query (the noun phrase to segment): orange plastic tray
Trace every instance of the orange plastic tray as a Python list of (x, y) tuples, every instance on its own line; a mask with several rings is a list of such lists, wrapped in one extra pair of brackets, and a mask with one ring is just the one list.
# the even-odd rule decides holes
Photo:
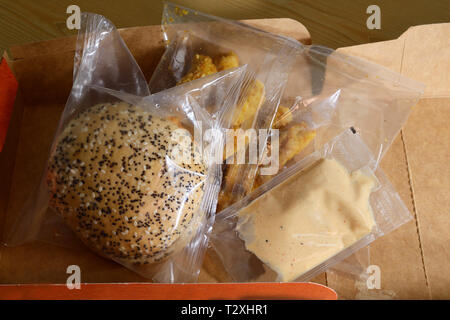
[(118, 300), (122, 299), (169, 300), (179, 300), (236, 299), (292, 299), (337, 300), (337, 295), (335, 291), (325, 286), (314, 283), (243, 283), (179, 284), (140, 284), (131, 283), (127, 284), (82, 284), (80, 289), (69, 290), (66, 285), (60, 284), (0, 285), (0, 300), (25, 299), (68, 299), (72, 300), (83, 299), (101, 300), (106, 299)]

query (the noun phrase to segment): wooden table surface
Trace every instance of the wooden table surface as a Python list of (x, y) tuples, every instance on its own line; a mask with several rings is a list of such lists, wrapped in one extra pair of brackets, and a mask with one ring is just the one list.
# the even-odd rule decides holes
[[(313, 43), (335, 48), (391, 39), (395, 39), (409, 27), (415, 25), (443, 22), (450, 22), (450, 0), (379, 0), (375, 1), (371, 0), (222, 0), (218, 1), (204, 0), (173, 0), (173, 2), (211, 14), (232, 19), (291, 18), (301, 22), (310, 31)], [(60, 37), (76, 33), (66, 28), (66, 8), (73, 3), (77, 5), (83, 10), (102, 14), (109, 18), (118, 28), (159, 24), (161, 19), (163, 0), (110, 0), (106, 1), (96, 0), (0, 0), (0, 51), (14, 44), (20, 44)], [(366, 26), (367, 17), (366, 8), (372, 4), (377, 4), (381, 11), (381, 30), (369, 30)]]

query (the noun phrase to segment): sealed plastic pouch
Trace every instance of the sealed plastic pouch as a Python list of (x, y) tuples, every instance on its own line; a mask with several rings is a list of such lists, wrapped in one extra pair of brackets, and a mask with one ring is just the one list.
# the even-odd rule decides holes
[[(320, 46), (305, 46), (294, 40), (268, 33), (243, 24), (212, 16), (173, 4), (166, 3), (163, 14), (163, 28), (167, 49), (150, 82), (150, 90), (154, 92), (242, 63), (247, 63), (249, 72), (253, 74), (243, 89), (233, 128), (270, 128), (267, 124), (280, 130), (280, 172), (310, 152), (318, 149), (346, 128), (352, 127), (357, 131), (379, 161), (385, 153), (405, 122), (413, 106), (418, 100), (423, 91), (423, 85), (379, 65)], [(219, 202), (219, 211), (226, 207), (251, 190), (256, 176), (256, 187), (277, 174), (259, 174), (255, 166), (226, 165), (224, 181)], [(245, 107), (251, 105), (245, 96), (256, 97), (253, 101), (275, 100), (272, 104), (263, 103), (257, 113), (244, 111)], [(319, 125), (311, 125), (304, 116), (304, 110), (319, 116)], [(273, 100), (268, 89), (272, 86), (281, 88)], [(255, 89), (254, 83), (262, 84), (263, 91)], [(265, 121), (255, 121), (260, 114)], [(238, 118), (246, 118), (250, 121), (243, 122)], [(295, 57), (287, 60), (286, 55)], [(237, 177), (244, 177), (241, 183)]]
[(329, 126), (319, 134), (315, 142), (316, 149), (337, 135), (345, 128), (352, 127), (358, 132), (373, 154), (380, 160), (386, 152), (408, 117), (412, 108), (418, 101), (424, 90), (424, 85), (382, 66), (360, 58), (341, 53), (325, 47), (313, 45), (314, 46), (303, 46), (304, 50), (299, 50), (280, 103), (291, 109), (299, 103), (306, 106), (318, 100), (324, 100), (336, 97), (335, 113)]
[[(298, 52), (276, 115), (281, 115), (280, 138), (279, 173), (294, 164), (308, 154), (320, 148), (346, 128), (351, 127), (358, 132), (379, 163), (406, 121), (412, 108), (416, 104), (424, 90), (424, 85), (374, 63), (320, 46), (304, 46)], [(349, 275), (366, 276), (365, 269), (354, 260), (338, 264), (334, 267)], [(254, 188), (259, 186), (277, 175), (257, 175)], [(312, 111), (315, 115), (316, 123), (312, 127), (308, 115)], [(369, 256), (368, 249), (362, 249), (367, 251), (362, 256)]]
[(272, 126), (280, 131), (280, 170), (273, 175), (257, 176), (255, 188), (269, 180), (309, 153), (319, 149), (346, 128), (352, 127), (361, 137), (379, 162), (407, 119), (412, 108), (423, 92), (423, 85), (379, 65), (320, 46), (303, 46), (299, 44), (295, 62), (292, 68)]
[[(276, 146), (268, 138), (267, 145), (268, 153), (279, 151), (277, 170), (262, 170), (265, 165), (263, 157), (257, 166), (248, 165), (244, 172), (241, 165), (225, 165), (223, 185), (219, 200), (218, 212), (222, 210), (244, 195), (267, 182), (309, 154), (321, 148), (326, 143), (338, 135), (344, 128), (353, 127), (360, 135), (379, 162), (406, 120), (412, 107), (418, 100), (423, 90), (423, 85), (379, 65), (320, 46), (304, 46), (297, 42), (295, 52), (295, 62), (290, 64), (289, 77), (281, 98), (276, 114), (271, 124), (272, 128), (279, 130), (279, 142)], [(257, 52), (271, 49), (271, 37), (265, 32), (237, 23), (214, 17), (172, 4), (166, 4), (163, 16), (164, 34), (168, 43), (168, 48), (150, 83), (151, 90), (158, 91), (168, 86), (172, 86), (219, 69), (217, 61), (244, 61), (250, 64), (250, 70), (267, 67), (266, 60)], [(345, 272), (361, 274), (360, 266), (345, 265)], [(272, 72), (271, 76), (277, 79), (277, 75)], [(249, 128), (242, 124), (240, 128)]]
[(225, 268), (235, 281), (305, 281), (324, 271), (381, 236), (391, 231), (411, 219), (409, 212), (381, 170), (377, 166), (376, 160), (359, 136), (348, 130), (324, 145), (322, 149), (307, 156), (241, 200), (218, 214), (211, 239), (213, 247), (218, 254)]
[(96, 253), (121, 264), (147, 278), (162, 282), (191, 282), (197, 279), (206, 245), (206, 237), (212, 226), (221, 177), (220, 165), (210, 160), (216, 149), (222, 149), (221, 135), (215, 135), (199, 140), (194, 136), (199, 125), (207, 129), (220, 129), (226, 122), (231, 109), (235, 106), (245, 70), (245, 66), (212, 75), (155, 95), (149, 95), (147, 84), (139, 68), (112, 24), (102, 16), (83, 13), (75, 60), (74, 84), (59, 124), (45, 169), (37, 191), (7, 231), (6, 243), (13, 245), (35, 240), (45, 241), (69, 247), (76, 246), (79, 240)]
[[(82, 13), (81, 26), (78, 34), (74, 59), (73, 85), (65, 107), (62, 113), (55, 137), (66, 126), (68, 121), (78, 113), (83, 110), (99, 103), (108, 103), (116, 100), (107, 94), (94, 90), (90, 87), (96, 85), (126, 92), (135, 95), (145, 96), (150, 94), (143, 74), (113, 24), (103, 16), (89, 13)], [(35, 181), (36, 187), (36, 197), (30, 197), (22, 212), (14, 212), (8, 215), (5, 227), (5, 242), (12, 245), (20, 244), (37, 238), (48, 203), (48, 193), (41, 190), (47, 190), (45, 178)]]
[[(298, 43), (290, 39), (259, 30), (241, 23), (215, 17), (173, 4), (167, 2), (164, 8), (162, 24), (164, 37), (167, 42), (167, 49), (153, 75), (149, 85), (151, 92), (155, 92), (188, 82), (201, 77), (242, 65), (247, 65), (246, 75), (231, 123), (229, 128), (248, 130), (269, 129), (272, 123), (289, 74), (296, 55)], [(251, 191), (258, 165), (248, 162), (243, 164), (226, 162), (224, 166), (224, 178), (221, 195), (219, 201), (219, 211)]]

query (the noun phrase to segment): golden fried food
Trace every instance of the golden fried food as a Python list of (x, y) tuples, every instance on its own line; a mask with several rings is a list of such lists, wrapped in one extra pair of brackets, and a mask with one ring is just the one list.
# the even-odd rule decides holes
[[(218, 201), (217, 209), (218, 213), (251, 191), (253, 180), (252, 178), (246, 179), (241, 176), (245, 173), (246, 166), (237, 164), (229, 164), (224, 166), (224, 172), (222, 186)], [(239, 58), (235, 53), (231, 52), (217, 57), (213, 60), (210, 56), (195, 54), (190, 71), (180, 80), (178, 84), (185, 83), (221, 71), (237, 67), (239, 66)], [(238, 129), (248, 125), (247, 121), (252, 121), (265, 99), (265, 88), (262, 82), (256, 80), (251, 83), (244, 101), (240, 103), (236, 113), (233, 118), (232, 125), (233, 129)], [(283, 126), (292, 121), (292, 115), (288, 112), (289, 108), (281, 107), (277, 114), (275, 121), (277, 128)], [(243, 148), (247, 149), (248, 144), (248, 140), (245, 140), (245, 145), (240, 147), (237, 143), (237, 139), (235, 139), (235, 144), (233, 156), (241, 152)], [(256, 164), (254, 169), (256, 171)]]
[(280, 137), (280, 142), (281, 150), (284, 151), (280, 153), (279, 162), (281, 168), (290, 160), (299, 153), (314, 139), (316, 134), (315, 130), (308, 130), (306, 123), (300, 123), (294, 125), (290, 127), (287, 131), (281, 132)]
[(239, 65), (239, 59), (237, 55), (233, 52), (228, 53), (230, 54), (220, 56), (215, 59), (215, 64), (218, 71), (221, 71), (238, 67)]
[[(248, 174), (247, 167), (249, 165), (235, 164), (232, 164), (224, 166), (224, 171), (222, 183), (222, 188), (219, 194), (217, 208), (217, 212), (219, 212), (236, 202), (249, 193), (252, 189), (253, 179), (247, 179), (242, 175)], [(254, 170), (257, 170), (257, 165), (253, 165), (255, 166)]]
[(256, 79), (250, 86), (246, 100), (244, 102), (240, 108), (238, 108), (238, 112), (235, 116), (233, 120), (233, 128), (239, 128), (246, 121), (253, 118), (259, 108), (263, 102), (265, 98), (265, 91), (264, 84)]
[[(316, 130), (308, 130), (306, 124), (300, 123), (301, 124), (296, 124), (281, 132), (279, 138), (279, 169), (282, 169), (286, 164), (288, 162), (307, 147), (311, 141), (315, 138), (316, 134)], [(258, 175), (255, 180), (253, 188), (254, 189), (271, 180), (274, 176), (266, 175)], [(270, 145), (267, 147), (270, 148)]]
[(189, 72), (177, 83), (180, 84), (185, 83), (194, 80), (228, 69), (234, 68), (239, 66), (239, 59), (235, 53), (231, 52), (230, 53), (216, 57), (214, 60), (209, 56), (200, 54), (195, 54)]
[(225, 167), (224, 165), (224, 170), (221, 190), (218, 197), (217, 208), (217, 212), (221, 211), (227, 207), (232, 204), (232, 189), (235, 183), (237, 175), (232, 173), (232, 168), (235, 165), (226, 165)]
[(216, 73), (218, 71), (210, 56), (203, 55), (199, 54), (195, 54), (189, 72), (177, 83), (180, 84), (185, 83), (194, 80)]
[[(245, 167), (238, 164), (230, 164), (225, 166), (221, 191), (219, 195), (218, 204), (218, 212), (219, 212), (232, 204), (251, 191), (253, 179), (252, 178), (246, 179), (242, 176), (245, 172)], [(249, 120), (253, 120), (254, 117), (265, 98), (265, 91), (263, 83), (257, 80), (255, 80), (249, 89), (246, 99), (237, 112), (233, 120), (233, 129), (240, 129), (244, 123)], [(237, 139), (235, 139), (235, 147), (234, 145), (235, 155), (242, 151), (242, 149), (247, 149), (249, 141), (246, 138), (244, 146), (237, 144)]]
[(279, 105), (275, 118), (273, 122), (272, 128), (277, 129), (279, 129), (289, 124), (293, 119), (292, 113), (291, 112), (289, 108), (281, 105)]
[[(239, 58), (235, 53), (231, 52), (217, 57), (213, 60), (210, 56), (199, 54), (195, 54), (190, 70), (178, 83), (179, 84), (185, 83), (221, 71), (239, 66)], [(238, 109), (239, 110), (233, 120), (233, 127), (238, 128), (247, 120), (252, 119), (265, 98), (265, 91), (263, 83), (257, 80), (255, 80), (250, 86), (246, 99)]]

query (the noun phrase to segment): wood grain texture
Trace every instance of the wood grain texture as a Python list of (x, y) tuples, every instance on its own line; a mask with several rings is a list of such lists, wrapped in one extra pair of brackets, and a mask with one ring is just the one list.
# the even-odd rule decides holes
[[(217, 1), (205, 0), (173, 0), (173, 2), (215, 15), (231, 19), (250, 19), (287, 17), (299, 21), (306, 26), (311, 33), (314, 43), (335, 48), (391, 39), (395, 39), (409, 27), (415, 25), (450, 21), (450, 2), (446, 0), (434, 0), (425, 2), (421, 0), (378, 0), (332, 0), (229, 0)], [(105, 15), (119, 28), (148, 25), (155, 25), (160, 23), (163, 4), (161, 0), (110, 0), (106, 2), (99, 0), (41, 0), (37, 1), (21, 0), (0, 0), (0, 50), (16, 44), (45, 40), (76, 33), (66, 28), (66, 8), (72, 4), (76, 4), (84, 11), (94, 12)], [(366, 26), (367, 17), (366, 8), (375, 2), (381, 7), (381, 30), (368, 30)]]

